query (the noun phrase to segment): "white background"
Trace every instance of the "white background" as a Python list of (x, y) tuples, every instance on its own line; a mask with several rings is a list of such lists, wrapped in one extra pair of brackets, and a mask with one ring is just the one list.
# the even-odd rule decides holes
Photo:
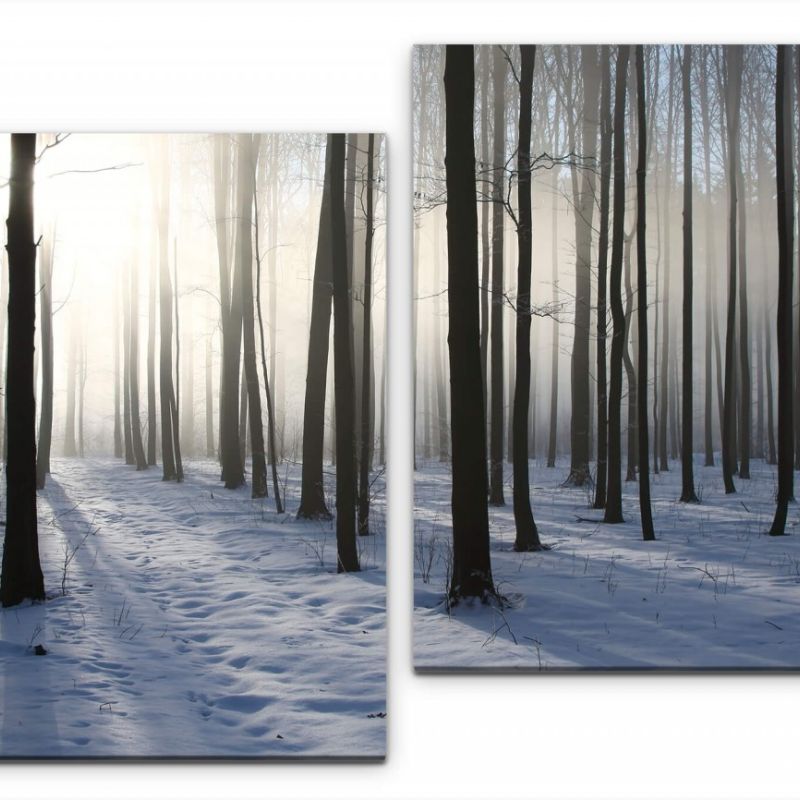
[(0, 128), (8, 130), (374, 130), (389, 134), (390, 408), (389, 754), (385, 765), (259, 764), (82, 765), (0, 764), (0, 793), (3, 797), (116, 798), (328, 797), (332, 798), (703, 797), (796, 797), (800, 714), (800, 676), (529, 676), (416, 677), (411, 667), (412, 552), (410, 414), (411, 183), (409, 63), (414, 42), (500, 42), (573, 43), (589, 41), (800, 41), (800, 12), (789, 3), (459, 2), (455, 0), (202, 3), (184, 2), (0, 3)]

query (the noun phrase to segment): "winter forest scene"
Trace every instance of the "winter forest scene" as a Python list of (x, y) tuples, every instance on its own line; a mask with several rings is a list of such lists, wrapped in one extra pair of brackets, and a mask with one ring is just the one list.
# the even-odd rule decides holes
[(800, 171), (800, 52), (794, 46), (688, 45), (476, 46), (418, 46), (413, 53), (415, 430), (414, 651), (417, 669), (790, 669), (800, 667), (800, 542), (795, 487), (800, 461), (800, 340), (796, 174)]
[(385, 749), (385, 485), (386, 208), (383, 136), (374, 134), (12, 134), (0, 137), (0, 202), (8, 217), (0, 286), (3, 416), (0, 425), (6, 479), (0, 518), (3, 552), (0, 594), (0, 757), (383, 757)]

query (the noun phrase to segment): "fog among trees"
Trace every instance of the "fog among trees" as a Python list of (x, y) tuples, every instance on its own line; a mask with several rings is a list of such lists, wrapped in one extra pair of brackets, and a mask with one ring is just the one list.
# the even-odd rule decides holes
[[(789, 46), (600, 46), (417, 46), (413, 58), (414, 156), (416, 575), (422, 586), (438, 582), (449, 608), (476, 596), (494, 608), (515, 609), (519, 596), (530, 606), (542, 589), (523, 566), (558, 569), (563, 552), (590, 540), (611, 553), (611, 561), (648, 558), (628, 584), (650, 579), (653, 561), (678, 558), (681, 570), (704, 574), (744, 569), (725, 548), (738, 533), (782, 535), (795, 525), (792, 470), (800, 467), (798, 339), (794, 175), (798, 160), (798, 58)], [(654, 650), (642, 665), (665, 666), (693, 661), (726, 667), (742, 656), (702, 649), (686, 656)], [(702, 536), (708, 530), (728, 541), (720, 552), (687, 545), (679, 557), (665, 553), (679, 534)], [(443, 631), (441, 640), (426, 643), (426, 667), (461, 664)], [(511, 617), (485, 624), (493, 643), (501, 626), (514, 642), (520, 641)], [(614, 641), (596, 665), (617, 667), (624, 662)], [(557, 589), (585, 597), (580, 581), (563, 577)], [(595, 662), (572, 653), (565, 664), (584, 667)], [(587, 553), (585, 575), (601, 558), (597, 550)], [(661, 541), (649, 555), (636, 541)], [(530, 642), (518, 660), (533, 664)], [(565, 653), (553, 649), (553, 664), (564, 665)], [(512, 663), (485, 657), (489, 667)], [(510, 559), (508, 550), (535, 554)], [(573, 621), (558, 617), (567, 633)]]

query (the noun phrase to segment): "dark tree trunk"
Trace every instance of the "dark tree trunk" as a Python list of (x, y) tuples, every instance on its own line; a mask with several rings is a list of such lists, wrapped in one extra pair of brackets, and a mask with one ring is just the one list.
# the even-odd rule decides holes
[[(370, 379), (372, 368), (371, 313), (372, 295), (372, 249), (374, 229), (373, 218), (374, 144), (374, 134), (369, 134), (367, 153), (367, 179), (365, 206), (365, 251), (364, 274), (363, 310), (362, 380), (361, 385), (361, 446), (359, 464), (359, 480), (358, 531), (359, 535), (369, 535), (369, 521), (370, 487), (369, 483), (370, 449), (372, 434), (370, 425), (371, 393), (372, 385)], [(439, 344), (435, 339), (434, 344), (438, 351)], [(438, 421), (441, 429), (442, 420)]]
[(669, 454), (667, 441), (669, 416), (672, 410), (669, 393), (670, 337), (671, 229), (671, 193), (673, 181), (673, 155), (674, 103), (674, 75), (675, 57), (674, 50), (671, 46), (669, 60), (669, 80), (665, 164), (664, 237), (664, 259), (663, 316), (660, 386), (658, 390), (660, 394), (660, 415), (656, 434), (658, 441), (657, 447), (660, 457), (660, 469), (666, 472), (669, 468)]
[(491, 308), (490, 363), (490, 475), (489, 501), (492, 506), (501, 506), (505, 504), (503, 488), (503, 427), (504, 405), (503, 368), (503, 291), (505, 192), (505, 91), (506, 63), (504, 53), (498, 45), (493, 50), (493, 80), (494, 102), (492, 176), (493, 184), (492, 229)]
[(647, 133), (645, 103), (645, 83), (643, 45), (636, 45), (638, 143), (637, 178), (637, 274), (638, 368), (637, 372), (638, 386), (638, 451), (639, 473), (639, 497), (643, 539), (647, 541), (655, 539), (650, 499), (647, 396), (648, 382), (648, 372), (647, 281), (646, 256), (646, 166), (647, 154), (646, 143)]
[(712, 410), (713, 400), (712, 353), (714, 316), (712, 310), (715, 306), (715, 299), (712, 293), (712, 288), (715, 283), (712, 276), (717, 269), (714, 246), (713, 211), (711, 199), (711, 150), (708, 87), (707, 58), (703, 55), (700, 99), (704, 149), (705, 224), (706, 243), (705, 262), (706, 305), (705, 322), (705, 354), (704, 367), (705, 371), (704, 392), (704, 432), (705, 466), (714, 466), (714, 458)]
[[(550, 409), (547, 460), (547, 468), (555, 468), (557, 444), (559, 363), (559, 326), (558, 311), (553, 313), (552, 326)], [(557, 308), (559, 296), (558, 288), (559, 272), (558, 245), (558, 190), (559, 168), (554, 165), (552, 173), (551, 238), (552, 298), (554, 309)], [(557, 97), (554, 112), (554, 151), (557, 155), (559, 151), (559, 103)]]
[(172, 356), (173, 338), (172, 286), (169, 271), (168, 238), (169, 204), (168, 158), (166, 143), (162, 144), (159, 182), (157, 198), (159, 261), (159, 293), (160, 349), (159, 372), (163, 480), (182, 480), (183, 476), (178, 439), (177, 412), (173, 380), (173, 360)]
[(520, 552), (538, 550), (542, 548), (530, 503), (528, 444), (528, 421), (530, 394), (531, 364), (530, 350), (531, 330), (532, 225), (531, 170), (530, 154), (532, 118), (532, 88), (536, 49), (534, 45), (521, 45), (520, 101), (518, 159), (518, 190), (519, 220), (517, 232), (519, 256), (517, 281), (516, 334), (516, 375), (513, 405), (513, 506), (516, 531), (514, 550)]
[(737, 45), (725, 46), (727, 77), (727, 89), (725, 102), (728, 142), (728, 166), (729, 210), (728, 233), (729, 268), (725, 362), (724, 409), (722, 439), (722, 455), (723, 477), (726, 494), (735, 493), (733, 475), (736, 470), (736, 453), (735, 438), (736, 416), (735, 379), (735, 336), (737, 281), (737, 187), (739, 123), (739, 111), (741, 95), (742, 60), (742, 47)]
[(618, 47), (616, 65), (613, 139), (614, 177), (612, 245), (609, 283), (609, 300), (613, 326), (610, 361), (610, 373), (608, 419), (608, 483), (604, 519), (606, 523), (624, 523), (622, 511), (621, 452), (621, 413), (623, 354), (626, 325), (622, 299), (622, 263), (624, 239), (625, 187), (625, 105), (628, 64), (630, 47), (623, 45)]
[(303, 426), (301, 498), (297, 517), (309, 519), (330, 519), (331, 515), (325, 502), (322, 464), (323, 460), (325, 403), (328, 363), (332, 292), (331, 235), (331, 183), (332, 179), (330, 141), (329, 137), (327, 146), (313, 286)]
[(571, 450), (571, 466), (568, 480), (572, 485), (581, 486), (589, 479), (590, 437), (590, 334), (592, 262), (591, 258), (592, 231), (595, 201), (595, 179), (594, 175), (598, 126), (599, 81), (596, 46), (584, 45), (581, 49), (581, 62), (583, 77), (583, 94), (581, 156), (585, 167), (582, 171), (581, 188), (576, 211), (576, 281), (573, 347), (571, 361), (572, 402), (570, 432)]
[(778, 426), (780, 433), (778, 444), (778, 485), (776, 513), (769, 533), (773, 536), (784, 535), (789, 500), (793, 497), (794, 427), (794, 399), (792, 395), (793, 337), (793, 239), (794, 217), (794, 182), (791, 161), (793, 150), (792, 67), (792, 51), (790, 46), (779, 45), (777, 49), (776, 120), (776, 159), (779, 275), (777, 303), (778, 397)]
[(7, 243), (9, 280), (7, 385), (6, 390), (6, 417), (14, 422), (8, 426), (6, 477), (7, 484), (6, 523), (0, 582), (0, 599), (3, 607), (14, 606), (26, 599), (43, 600), (45, 595), (43, 576), (39, 559), (36, 502), (36, 429), (33, 369), (35, 343), (36, 247), (33, 234), (34, 220), (34, 172), (36, 157), (36, 134), (11, 134), (11, 175), (9, 183), (9, 208), (7, 224)]
[(256, 498), (267, 497), (267, 479), (260, 395), (256, 357), (253, 284), (253, 260), (252, 243), (253, 221), (253, 200), (258, 152), (258, 136), (254, 142), (252, 134), (241, 134), (237, 136), (238, 142), (238, 192), (239, 196), (237, 261), (236, 268), (240, 274), (239, 281), (243, 314), (243, 357), (249, 419), (252, 473), (251, 480), (251, 497)]
[(491, 570), (487, 491), (485, 419), (481, 381), (477, 225), (473, 123), (474, 87), (474, 47), (467, 45), (447, 45), (444, 77), (446, 129), (446, 149), (445, 158), (447, 201), (448, 280), (448, 338), (451, 390), (453, 558), (449, 596), (451, 603), (466, 597), (486, 598), (494, 592)]
[[(53, 415), (53, 340), (52, 317), (52, 284), (54, 241), (54, 229), (50, 228), (42, 242), (40, 265), (40, 289), (42, 390), (36, 466), (36, 476), (37, 490), (45, 487), (46, 477), (50, 472), (50, 461)], [(118, 390), (118, 371), (115, 375)]]
[(355, 384), (352, 357), (352, 311), (348, 270), (344, 180), (345, 134), (330, 134), (328, 140), (331, 178), (330, 185), (331, 264), (333, 283), (334, 329), (334, 386), (337, 415), (336, 522), (338, 572), (351, 572), (360, 570), (356, 542), (356, 510), (355, 506), (357, 487), (355, 469)]
[(752, 424), (751, 414), (752, 398), (750, 360), (750, 340), (748, 328), (748, 302), (746, 228), (746, 204), (745, 179), (739, 162), (736, 175), (739, 186), (738, 191), (738, 251), (739, 283), (739, 379), (738, 386), (740, 394), (738, 421), (739, 425), (738, 436), (740, 458), (738, 474), (741, 479), (750, 479), (749, 471)]
[(777, 454), (774, 430), (773, 378), (772, 375), (772, 351), (766, 300), (765, 299), (763, 310), (763, 327), (765, 339), (765, 363), (766, 381), (767, 425), (767, 440), (768, 448), (767, 463), (773, 465), (777, 463)]
[(241, 273), (235, 270), (232, 281), (230, 270), (231, 260), (227, 218), (231, 215), (232, 203), (229, 196), (229, 186), (231, 182), (230, 153), (227, 137), (217, 139), (217, 166), (215, 179), (216, 191), (215, 196), (217, 244), (220, 273), (220, 292), (222, 308), (222, 373), (220, 385), (220, 453), (222, 472), (221, 476), (226, 489), (235, 489), (245, 484), (243, 453), (239, 438), (240, 404), (240, 365), (242, 334), (242, 299)]
[(692, 195), (693, 188), (692, 169), (692, 109), (691, 86), (691, 45), (685, 45), (684, 50), (682, 82), (684, 114), (684, 160), (683, 203), (683, 298), (682, 321), (682, 415), (683, 419), (681, 456), (682, 460), (682, 491), (680, 499), (684, 502), (699, 502), (694, 488), (693, 465), (693, 399), (692, 395), (693, 333), (692, 321), (693, 305), (693, 216)]
[(268, 369), (261, 298), (261, 265), (259, 231), (258, 190), (253, 193), (255, 224), (255, 255), (257, 272), (256, 273), (256, 302), (260, 339), (260, 354), (264, 378), (265, 398), (267, 407), (269, 462), (271, 470), (276, 507), (276, 511), (280, 514), (284, 512), (277, 472), (278, 459), (276, 449), (275, 423), (273, 402)]
[(606, 345), (607, 333), (607, 280), (609, 237), (609, 219), (612, 133), (610, 55), (610, 48), (605, 44), (601, 49), (601, 109), (600, 113), (601, 135), (601, 165), (600, 224), (598, 252), (597, 346), (597, 466), (595, 488), (594, 509), (605, 508), (607, 483), (608, 408), (606, 363), (607, 359)]
[(480, 106), (481, 164), (479, 172), (482, 176), (481, 225), (481, 266), (480, 289), (480, 343), (484, 408), (488, 407), (488, 389), (489, 313), (489, 296), (491, 253), (489, 229), (489, 205), (486, 175), (492, 157), (489, 150), (489, 110), (488, 91), (490, 71), (490, 56), (492, 48), (484, 45), (481, 49), (481, 93)]

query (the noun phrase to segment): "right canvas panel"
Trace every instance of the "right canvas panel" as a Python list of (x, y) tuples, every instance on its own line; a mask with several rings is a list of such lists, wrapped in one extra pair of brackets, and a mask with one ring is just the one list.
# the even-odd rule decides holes
[(636, 670), (659, 669), (793, 669), (800, 666), (800, 541), (793, 483), (800, 460), (800, 359), (795, 241), (799, 55), (795, 46), (607, 45), (428, 45), (415, 48), (413, 59), (415, 347), (415, 664), (418, 669)]

